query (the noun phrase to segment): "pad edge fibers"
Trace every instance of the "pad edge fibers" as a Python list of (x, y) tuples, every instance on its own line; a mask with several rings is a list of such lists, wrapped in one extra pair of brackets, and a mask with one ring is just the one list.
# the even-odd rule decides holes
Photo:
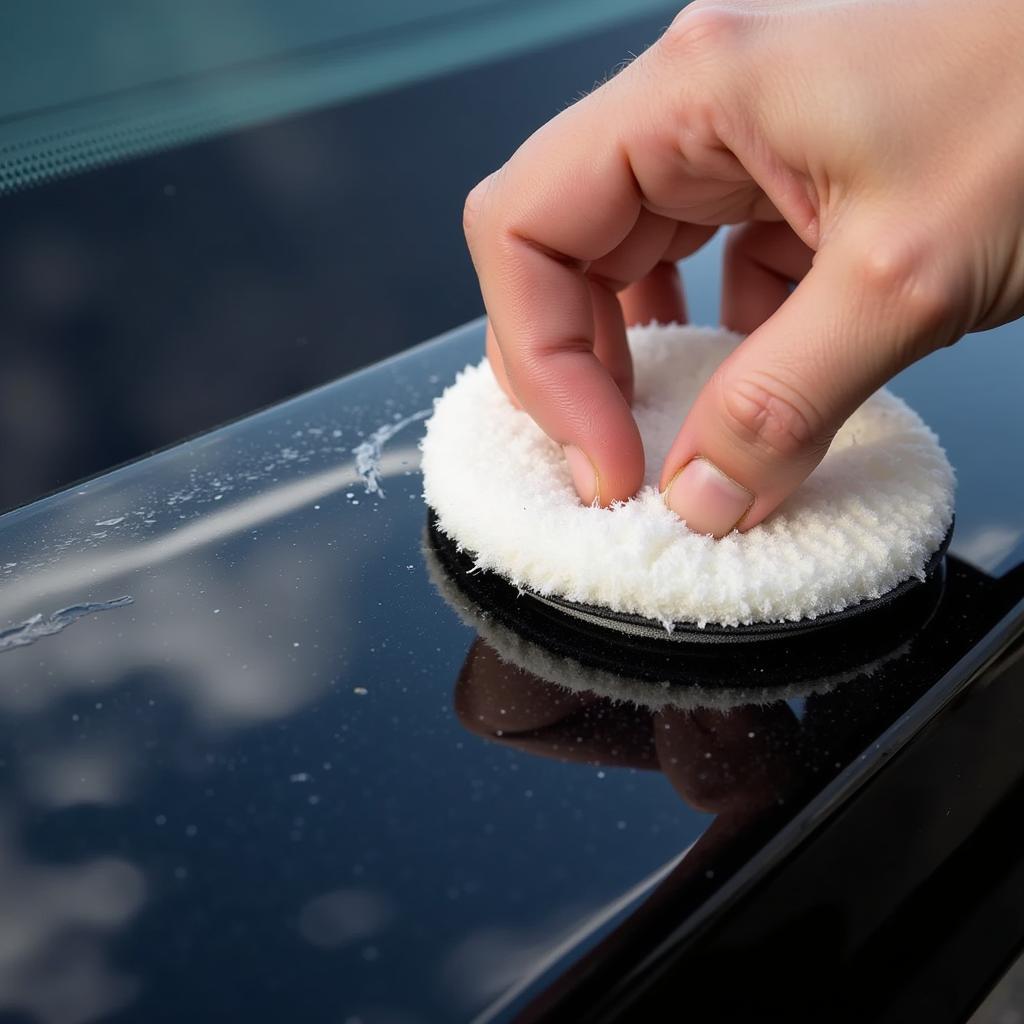
[(425, 500), (435, 511), (439, 528), (465, 550), (473, 552), (479, 568), (497, 572), (513, 584), (536, 593), (660, 621), (730, 626), (809, 619), (879, 597), (909, 578), (922, 578), (927, 560), (940, 547), (953, 517), (954, 473), (935, 435), (905, 403), (884, 389), (872, 396), (843, 427), (822, 463), (794, 496), (764, 523), (743, 534), (734, 533), (719, 541), (691, 532), (665, 505), (653, 479), (685, 414), (703, 383), (741, 338), (724, 330), (674, 325), (651, 325), (629, 331), (636, 376), (634, 411), (644, 440), (649, 476), (636, 498), (608, 509), (582, 507), (575, 493), (560, 450), (525, 413), (514, 408), (500, 389), (486, 361), (466, 367), (436, 403), (422, 445)]

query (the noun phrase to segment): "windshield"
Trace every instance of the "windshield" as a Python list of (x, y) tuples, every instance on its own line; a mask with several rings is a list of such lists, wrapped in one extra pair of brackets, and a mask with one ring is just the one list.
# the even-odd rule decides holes
[(302, 0), (284, 5), (270, 0), (184, 0), (170, 5), (119, 0), (91, 3), (59, 0), (5, 11), (0, 46), (0, 191), (9, 191), (59, 175), (354, 98), (477, 63), (492, 60), (664, 7), (656, 0), (635, 0), (627, 6), (614, 0), (438, 0), (416, 3), (405, 0)]

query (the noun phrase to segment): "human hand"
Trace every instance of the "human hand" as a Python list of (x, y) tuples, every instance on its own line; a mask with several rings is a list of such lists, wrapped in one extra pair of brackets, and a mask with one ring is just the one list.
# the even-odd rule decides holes
[(1024, 61), (1024, 6), (1008, 2), (854, 0), (825, 6), (812, 0), (696, 1), (683, 11), (657, 43), (616, 77), (542, 127), (466, 199), (465, 230), (490, 319), (488, 354), (501, 386), (565, 452), (581, 500), (606, 505), (633, 496), (645, 475), (642, 443), (630, 410), (632, 375), (624, 323), (686, 317), (674, 262), (696, 250), (723, 224), (736, 224), (727, 246), (722, 310), (725, 325), (748, 335), (698, 396), (660, 472), (669, 506), (694, 530), (719, 536), (756, 525), (794, 491), (819, 462), (842, 423), (874, 390), (915, 360), (971, 331), (991, 327), (1024, 314)]

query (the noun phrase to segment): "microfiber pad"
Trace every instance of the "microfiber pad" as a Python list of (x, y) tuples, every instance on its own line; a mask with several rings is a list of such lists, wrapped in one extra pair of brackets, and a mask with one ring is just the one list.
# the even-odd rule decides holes
[(669, 630), (675, 622), (731, 626), (810, 619), (879, 597), (910, 578), (923, 578), (926, 562), (942, 543), (953, 517), (954, 473), (935, 435), (906, 404), (883, 388), (861, 406), (839, 432), (822, 462), (794, 495), (758, 527), (717, 540), (691, 531), (665, 504), (656, 484), (661, 465), (689, 407), (716, 367), (742, 339), (725, 330), (654, 324), (629, 330), (635, 375), (634, 413), (644, 442), (647, 475), (643, 487), (633, 499), (605, 508), (583, 506), (575, 491), (560, 447), (504, 395), (486, 361), (465, 368), (437, 402), (422, 444), (425, 499), (435, 512), (439, 529), (474, 556), (478, 568), (495, 571), (517, 586), (537, 593), (660, 621)]

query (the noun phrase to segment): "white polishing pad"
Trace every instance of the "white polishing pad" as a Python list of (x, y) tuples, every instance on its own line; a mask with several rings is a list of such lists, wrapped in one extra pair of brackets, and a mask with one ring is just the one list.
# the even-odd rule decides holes
[(604, 509), (580, 504), (559, 446), (507, 400), (486, 362), (467, 367), (437, 402), (422, 445), (425, 499), (437, 514), (439, 529), (475, 556), (476, 564), (534, 592), (661, 621), (729, 625), (809, 619), (878, 597), (911, 577), (923, 578), (926, 561), (941, 545), (953, 517), (954, 473), (935, 435), (905, 403), (883, 389), (866, 402), (841, 429), (824, 460), (797, 492), (760, 526), (716, 540), (690, 531), (665, 504), (656, 484), (662, 462), (701, 386), (741, 338), (719, 329), (653, 325), (629, 331), (635, 370), (634, 413), (643, 439), (648, 470), (644, 485), (634, 499)]

